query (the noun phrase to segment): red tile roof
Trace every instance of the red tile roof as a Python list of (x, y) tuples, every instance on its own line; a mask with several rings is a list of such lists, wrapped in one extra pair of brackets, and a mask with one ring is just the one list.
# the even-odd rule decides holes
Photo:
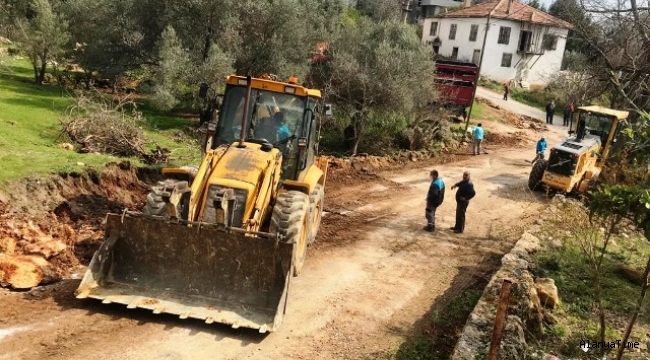
[[(478, 18), (487, 17), (490, 13), (492, 18), (505, 19), (515, 21), (532, 23), (558, 27), (563, 28), (572, 29), (573, 25), (563, 20), (557, 18), (551, 15), (527, 5), (523, 4), (517, 0), (500, 0), (496, 1), (490, 1), (440, 15), (445, 18)], [(508, 1), (512, 1), (510, 5), (510, 12), (508, 13)]]

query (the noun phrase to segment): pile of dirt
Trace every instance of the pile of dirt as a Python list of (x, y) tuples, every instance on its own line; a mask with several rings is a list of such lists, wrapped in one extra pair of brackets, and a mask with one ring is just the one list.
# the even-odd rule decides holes
[(516, 147), (524, 145), (530, 140), (525, 133), (521, 131), (515, 131), (517, 132), (504, 134), (500, 133), (490, 133), (486, 138), (486, 142), (490, 144), (495, 145), (506, 147)]
[(155, 171), (135, 168), (128, 162), (107, 164), (101, 171), (91, 168), (83, 172), (64, 173), (43, 178), (34, 178), (10, 183), (8, 188), (12, 189), (10, 194), (2, 194), (0, 205), (0, 284), (22, 289), (57, 280), (74, 272), (80, 264), (87, 265), (103, 239), (102, 220), (108, 212), (119, 213), (126, 208), (138, 209), (143, 206), (149, 187), (147, 183), (155, 181), (158, 176)]

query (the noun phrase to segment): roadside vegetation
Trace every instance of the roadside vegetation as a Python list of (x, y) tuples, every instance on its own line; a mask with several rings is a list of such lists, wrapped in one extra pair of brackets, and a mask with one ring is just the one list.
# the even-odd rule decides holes
[[(81, 153), (66, 146), (72, 145), (79, 151), (79, 144), (70, 144), (70, 140), (63, 130), (62, 123), (79, 99), (72, 91), (65, 91), (62, 95), (59, 88), (54, 86), (39, 86), (34, 84), (30, 66), (24, 59), (6, 58), (0, 68), (0, 158), (3, 170), (0, 174), (0, 182), (40, 174), (80, 171), (86, 166), (99, 166), (118, 159), (126, 159), (138, 165), (146, 165), (143, 159), (135, 155), (118, 157), (109, 151)], [(191, 122), (176, 116), (161, 113), (136, 100), (130, 106), (141, 104), (142, 118), (137, 124), (137, 129), (142, 131), (143, 150), (147, 155), (158, 146), (171, 152), (169, 158), (170, 164), (184, 165), (196, 161), (200, 155), (195, 135), (186, 128), (192, 129)], [(108, 124), (99, 122), (97, 126), (102, 128)]]
[[(259, 76), (265, 73), (276, 75), (285, 80), (295, 75), (301, 84), (323, 90), (324, 100), (334, 104), (335, 117), (322, 124), (322, 149), (332, 154), (353, 155), (362, 154), (389, 155), (399, 150), (433, 150), (439, 142), (452, 142), (448, 121), (443, 111), (431, 105), (437, 99), (431, 83), (434, 67), (429, 48), (422, 44), (415, 28), (400, 21), (400, 7), (389, 0), (371, 6), (362, 0), (352, 7), (340, 0), (283, 0), (278, 3), (251, 1), (196, 1), (182, 6), (162, 0), (128, 1), (117, 7), (104, 0), (32, 0), (28, 1), (2, 0), (0, 4), (0, 36), (3, 40), (1, 56), (5, 57), (1, 81), (32, 82), (32, 89), (39, 89), (52, 96), (61, 95), (47, 118), (51, 120), (76, 101), (69, 98), (98, 89), (108, 96), (121, 99), (129, 93), (143, 116), (142, 126), (149, 141), (147, 151), (159, 145), (170, 151), (170, 159), (195, 160), (194, 153), (172, 148), (165, 140), (166, 132), (191, 130), (198, 123), (187, 121), (204, 105), (198, 95), (199, 84), (206, 83), (217, 93), (223, 90), (225, 77), (230, 74)], [(110, 18), (124, 20), (96, 27)], [(72, 166), (67, 161), (64, 166), (54, 165), (53, 170)], [(9, 114), (21, 111), (8, 109)], [(99, 157), (97, 163), (108, 159)], [(116, 155), (99, 151), (104, 155)]]
[[(580, 347), (580, 342), (588, 340), (592, 342), (623, 340), (627, 329), (631, 329), (627, 342), (637, 342), (640, 349), (624, 353), (623, 359), (646, 358), (647, 335), (650, 331), (650, 299), (639, 297), (647, 281), (646, 268), (650, 254), (650, 243), (633, 221), (622, 219), (612, 228), (612, 217), (589, 220), (589, 210), (576, 201), (565, 201), (548, 216), (537, 235), (545, 245), (543, 250), (533, 255), (537, 277), (554, 279), (561, 301), (552, 316), (546, 318), (547, 324), (544, 337), (541, 341), (531, 344), (530, 359), (541, 358), (543, 353), (552, 354), (562, 357), (600, 359), (603, 353), (595, 348), (586, 353)], [(610, 349), (607, 353), (608, 358), (616, 358), (618, 349)], [(634, 314), (639, 315), (630, 328)]]

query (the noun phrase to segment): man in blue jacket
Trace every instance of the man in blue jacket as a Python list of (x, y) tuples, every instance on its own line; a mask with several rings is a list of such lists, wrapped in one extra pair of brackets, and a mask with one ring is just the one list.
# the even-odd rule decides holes
[(450, 188), (453, 189), (458, 188), (456, 195), (457, 208), (456, 209), (456, 222), (455, 226), (451, 228), (455, 233), (463, 233), (465, 225), (465, 214), (470, 200), (476, 195), (473, 184), (470, 179), (470, 174), (468, 170), (463, 173), (463, 180), (455, 184)]
[(544, 158), (545, 151), (547, 147), (547, 143), (544, 136), (542, 136), (538, 141), (536, 147), (536, 155), (535, 160), (532, 161), (532, 163), (536, 163), (534, 162), (539, 158)]
[(474, 128), (473, 132), (474, 142), (474, 155), (479, 155), (481, 152), (481, 144), (483, 140), (484, 136), (484, 130), (481, 123), (480, 123)]
[(427, 196), (426, 201), (425, 217), (426, 217), (428, 223), (424, 230), (430, 232), (435, 231), (435, 214), (438, 207), (442, 204), (444, 200), (445, 190), (445, 185), (442, 179), (440, 178), (437, 170), (433, 170), (429, 173), (432, 180)]

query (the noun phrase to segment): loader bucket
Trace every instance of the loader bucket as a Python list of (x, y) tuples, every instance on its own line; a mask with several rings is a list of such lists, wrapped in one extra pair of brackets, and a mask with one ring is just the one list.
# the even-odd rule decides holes
[(117, 303), (127, 305), (128, 309), (141, 308), (152, 310), (155, 314), (166, 313), (177, 315), (182, 319), (193, 318), (203, 320), (207, 323), (221, 323), (230, 325), (234, 328), (243, 327), (257, 329), (262, 333), (275, 331), (281, 323), (285, 310), (289, 281), (292, 270), (292, 254), (294, 245), (281, 242), (271, 238), (229, 232), (214, 227), (180, 224), (152, 217), (108, 214), (105, 241), (94, 255), (87, 271), (76, 292), (77, 298), (92, 298), (102, 300), (104, 304)]

